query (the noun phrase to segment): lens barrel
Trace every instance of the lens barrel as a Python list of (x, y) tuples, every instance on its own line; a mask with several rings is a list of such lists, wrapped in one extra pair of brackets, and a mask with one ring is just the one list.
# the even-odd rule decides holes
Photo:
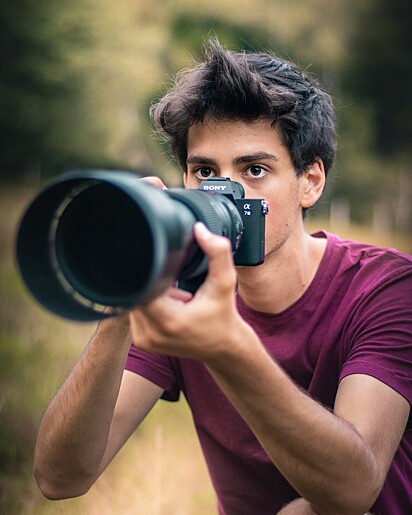
[(157, 296), (175, 281), (199, 277), (207, 271), (207, 259), (196, 243), (193, 234), (193, 226), (196, 221), (203, 221), (213, 233), (229, 237), (234, 253), (238, 247), (242, 232), (242, 221), (234, 204), (222, 195), (196, 190), (173, 189), (160, 190), (139, 179), (136, 174), (120, 171), (93, 170), (65, 174), (49, 185), (31, 202), (21, 221), (17, 236), (16, 257), (23, 280), (34, 297), (49, 310), (63, 317), (80, 321), (98, 320), (132, 308)]

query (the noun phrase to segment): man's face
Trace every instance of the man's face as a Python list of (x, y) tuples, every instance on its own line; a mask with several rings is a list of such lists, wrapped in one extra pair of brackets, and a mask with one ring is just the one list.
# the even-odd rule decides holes
[(226, 177), (241, 183), (245, 190), (245, 198), (263, 198), (269, 203), (269, 212), (266, 219), (266, 256), (281, 248), (290, 237), (303, 230), (301, 207), (308, 207), (307, 189), (310, 184), (306, 173), (298, 178), (293, 167), (290, 156), (279, 135), (268, 120), (260, 120), (255, 122), (233, 121), (219, 121), (208, 119), (204, 122), (193, 126), (189, 129), (187, 152), (187, 171), (184, 175), (186, 188), (198, 189), (201, 181), (213, 177)]

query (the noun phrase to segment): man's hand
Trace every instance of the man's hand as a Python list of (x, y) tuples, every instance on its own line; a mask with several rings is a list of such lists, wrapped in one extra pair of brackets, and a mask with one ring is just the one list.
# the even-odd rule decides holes
[(245, 326), (250, 329), (237, 312), (234, 295), (237, 277), (233, 261), (230, 243), (228, 239), (211, 233), (201, 222), (194, 225), (194, 231), (197, 242), (209, 259), (209, 268), (207, 278), (192, 298), (187, 292), (170, 289), (149, 303), (129, 313), (134, 346), (150, 352), (165, 353), (170, 355), (200, 359), (206, 362), (224, 350), (228, 345), (241, 343), (242, 339), (236, 336)]
[(167, 189), (167, 188), (161, 179), (155, 176), (146, 176), (148, 177), (143, 177), (141, 180), (159, 189)]

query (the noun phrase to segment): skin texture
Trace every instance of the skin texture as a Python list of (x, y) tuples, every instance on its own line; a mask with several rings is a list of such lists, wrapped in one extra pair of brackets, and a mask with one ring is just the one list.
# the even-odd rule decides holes
[(235, 269), (228, 239), (211, 234), (202, 224), (196, 224), (194, 229), (196, 240), (209, 259), (209, 275), (194, 296), (171, 288), (151, 302), (129, 313), (129, 325), (126, 317), (106, 321), (100, 325), (74, 370), (47, 410), (40, 428), (36, 450), (35, 473), (42, 491), (52, 499), (80, 495), (89, 488), (162, 393), (160, 388), (123, 369), (128, 349), (129, 327), (136, 347), (149, 351), (201, 360), (251, 428), (270, 458), (303, 498), (280, 510), (284, 514), (363, 514), (370, 508), (381, 489), (386, 473), (405, 427), (409, 412), (408, 402), (389, 387), (369, 376), (353, 375), (344, 379), (339, 388), (333, 413), (318, 404), (298, 388), (267, 353), (252, 328), (243, 321), (236, 310), (234, 292), (236, 285), (244, 300), (251, 308), (270, 313), (279, 313), (298, 299), (307, 288), (316, 272), (325, 248), (324, 241), (313, 238), (304, 231), (301, 209), (314, 204), (322, 192), (325, 180), (322, 161), (317, 160), (298, 178), (279, 135), (265, 119), (254, 123), (207, 120), (189, 130), (187, 170), (184, 175), (186, 188), (197, 188), (200, 181), (213, 176), (229, 177), (242, 183), (247, 197), (265, 198), (269, 204), (266, 234), (265, 264), (257, 267)]

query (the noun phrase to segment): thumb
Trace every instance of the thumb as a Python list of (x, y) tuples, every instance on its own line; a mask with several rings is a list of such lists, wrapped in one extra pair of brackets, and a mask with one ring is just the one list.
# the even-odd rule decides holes
[(194, 232), (196, 240), (199, 246), (206, 255), (208, 259), (208, 266), (207, 283), (215, 287), (233, 290), (236, 285), (237, 275), (234, 267), (231, 244), (228, 238), (214, 234), (201, 222), (197, 222), (194, 226)]

